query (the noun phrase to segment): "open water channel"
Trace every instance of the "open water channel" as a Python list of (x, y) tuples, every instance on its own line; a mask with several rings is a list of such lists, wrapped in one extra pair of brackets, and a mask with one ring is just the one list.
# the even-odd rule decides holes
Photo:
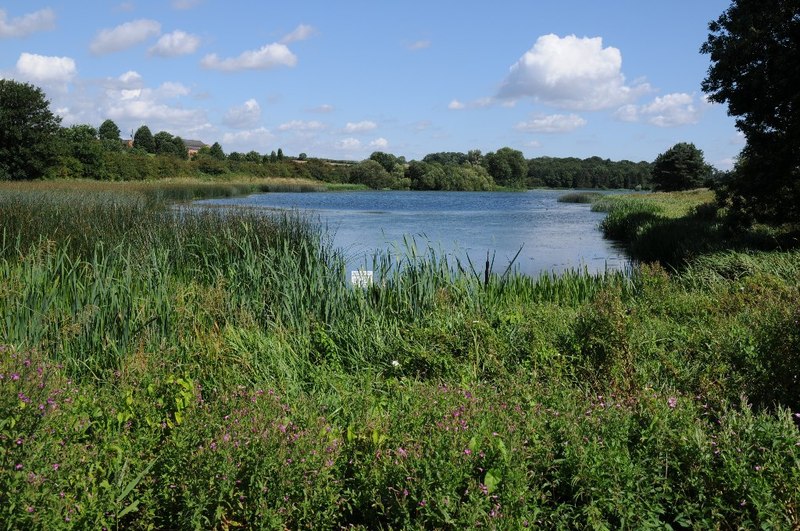
[(344, 251), (349, 270), (371, 269), (373, 254), (377, 251), (405, 252), (405, 242), (413, 239), (419, 252), (430, 246), (465, 263), (468, 255), (479, 271), (483, 270), (488, 251), (493, 259), (495, 272), (503, 273), (519, 251), (514, 266), (519, 272), (530, 275), (576, 269), (597, 272), (626, 269), (630, 262), (620, 247), (603, 238), (598, 226), (605, 214), (593, 212), (588, 204), (558, 203), (557, 198), (566, 192), (551, 190), (532, 190), (525, 192), (413, 192), (383, 191), (288, 193), (263, 193), (243, 197), (198, 201), (197, 204), (297, 210), (317, 219), (331, 231), (333, 243)]

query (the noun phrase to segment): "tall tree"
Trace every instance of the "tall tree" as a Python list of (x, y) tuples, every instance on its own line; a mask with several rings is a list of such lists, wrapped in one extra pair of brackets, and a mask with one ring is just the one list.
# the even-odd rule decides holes
[(114, 141), (119, 143), (120, 139), (120, 129), (114, 121), (110, 119), (106, 119), (100, 126), (98, 130), (99, 139), (104, 140)]
[(41, 177), (47, 169), (57, 161), (56, 136), (59, 129), (60, 119), (49, 110), (49, 103), (41, 89), (30, 84), (9, 80), (0, 79), (0, 180), (13, 180), (32, 179)]
[(674, 191), (691, 189), (701, 187), (710, 176), (713, 169), (704, 161), (703, 152), (692, 143), (678, 143), (659, 155), (654, 162), (652, 170), (652, 181), (656, 189), (660, 191)]
[(723, 188), (719, 198), (747, 218), (768, 221), (800, 220), (800, 89), (800, 2), (796, 0), (733, 0), (731, 6), (716, 20), (709, 24), (710, 33), (700, 52), (710, 55), (711, 64), (701, 87), (711, 101), (728, 104), (728, 113), (736, 118), (736, 126), (744, 134), (746, 143), (732, 177)]
[(225, 160), (226, 157), (223, 151), (221, 146), (218, 142), (214, 142), (214, 143), (210, 148), (209, 152), (210, 156), (218, 160)]
[(484, 163), (488, 172), (497, 184), (507, 186), (520, 186), (524, 185), (524, 179), (528, 170), (527, 163), (522, 152), (505, 146), (494, 153), (487, 153), (484, 158)]
[(146, 125), (141, 125), (134, 134), (133, 147), (141, 149), (149, 153), (156, 153), (156, 147), (154, 138), (150, 130)]

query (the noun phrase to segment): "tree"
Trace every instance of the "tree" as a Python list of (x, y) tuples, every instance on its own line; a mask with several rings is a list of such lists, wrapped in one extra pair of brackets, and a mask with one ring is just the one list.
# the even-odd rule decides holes
[(49, 103), (41, 89), (30, 84), (0, 79), (0, 180), (18, 180), (40, 178), (56, 161), (56, 135), (59, 130), (60, 119), (49, 110)]
[(214, 143), (210, 148), (209, 153), (211, 157), (220, 160), (225, 160), (226, 157), (222, 149), (220, 144), (218, 142), (214, 142)]
[(711, 64), (701, 87), (711, 101), (728, 104), (728, 114), (736, 117), (736, 126), (744, 135), (746, 143), (732, 176), (720, 190), (719, 199), (747, 219), (778, 222), (800, 220), (800, 68), (800, 3), (796, 0), (733, 0), (732, 4), (717, 20), (710, 23), (707, 41), (701, 46), (701, 52), (710, 56)]
[(352, 167), (350, 171), (350, 178), (351, 182), (366, 185), (371, 188), (376, 189), (388, 188), (392, 186), (392, 179), (389, 173), (377, 162), (373, 160), (367, 159)]
[(652, 181), (656, 190), (663, 191), (674, 191), (691, 189), (701, 187), (710, 176), (713, 169), (704, 161), (703, 152), (691, 143), (678, 143), (657, 157), (653, 164), (652, 175)]
[(379, 163), (387, 172), (391, 173), (394, 169), (397, 164), (399, 164), (399, 159), (395, 155), (379, 151), (375, 151), (370, 155), (369, 159)]
[(488, 172), (498, 185), (509, 186), (523, 186), (525, 177), (528, 171), (527, 163), (522, 152), (505, 146), (494, 153), (487, 153), (484, 158), (484, 163)]
[(106, 119), (100, 126), (98, 130), (98, 135), (101, 140), (107, 140), (116, 142), (118, 145), (120, 142), (120, 130), (116, 123), (110, 119)]
[(277, 156), (276, 154), (277, 160), (277, 161), (281, 161), (284, 159), (284, 155), (281, 148), (280, 147), (277, 151)]
[(141, 125), (134, 134), (133, 147), (146, 151), (148, 153), (156, 153), (156, 147), (154, 138), (150, 130), (146, 125)]

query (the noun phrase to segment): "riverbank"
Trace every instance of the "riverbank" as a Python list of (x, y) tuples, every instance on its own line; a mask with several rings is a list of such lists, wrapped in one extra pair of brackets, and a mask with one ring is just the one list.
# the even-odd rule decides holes
[(347, 287), (341, 258), (316, 226), (299, 217), (176, 210), (170, 205), (181, 198), (162, 191), (37, 189), (22, 184), (13, 194), (0, 189), (0, 217), (3, 223), (0, 300), (0, 521), (13, 528), (111, 527), (415, 528), (630, 527), (797, 527), (800, 506), (799, 355), (800, 252), (722, 252), (695, 257), (677, 274), (656, 266), (641, 266), (631, 275), (493, 276), (488, 280), (454, 270), (441, 256), (386, 257), (384, 267), (396, 273), (366, 290)]

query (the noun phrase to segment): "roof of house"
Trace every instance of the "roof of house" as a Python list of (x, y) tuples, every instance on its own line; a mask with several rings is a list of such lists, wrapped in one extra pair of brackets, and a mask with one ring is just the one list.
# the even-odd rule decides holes
[(209, 147), (208, 145), (203, 142), (199, 140), (192, 140), (188, 139), (183, 141), (187, 149), (194, 149), (198, 150), (204, 147)]

